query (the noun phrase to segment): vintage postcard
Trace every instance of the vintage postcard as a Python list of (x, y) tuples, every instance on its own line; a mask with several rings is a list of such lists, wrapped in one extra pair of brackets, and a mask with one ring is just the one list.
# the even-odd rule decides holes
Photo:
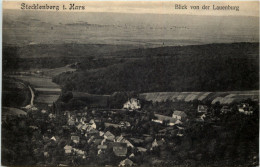
[(1, 162), (3, 166), (205, 166), (258, 166), (259, 162), (259, 1), (253, 1), (70, 1), (38, 1), (3, 1), (2, 44), (2, 53)]

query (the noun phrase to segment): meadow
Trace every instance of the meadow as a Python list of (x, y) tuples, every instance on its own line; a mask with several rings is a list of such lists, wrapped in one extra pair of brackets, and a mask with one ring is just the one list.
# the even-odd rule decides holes
[(217, 101), (221, 104), (229, 104), (233, 102), (238, 102), (243, 100), (250, 99), (249, 98), (255, 101), (258, 101), (259, 93), (258, 89), (253, 91), (236, 91), (216, 92), (160, 92), (146, 93), (142, 93), (139, 95), (141, 99), (154, 102), (161, 102), (169, 100), (174, 102), (179, 101), (191, 102), (195, 100), (198, 100), (203, 102), (210, 101), (214, 105)]

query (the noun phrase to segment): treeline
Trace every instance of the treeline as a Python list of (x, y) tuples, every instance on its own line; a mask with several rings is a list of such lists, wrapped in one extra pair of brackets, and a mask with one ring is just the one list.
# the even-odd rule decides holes
[[(4, 100), (2, 101), (2, 105), (6, 107), (23, 107), (29, 104), (30, 102), (31, 96), (29, 88), (26, 86), (24, 86), (27, 84), (17, 79), (7, 77), (3, 77), (2, 85), (3, 85), (2, 89), (3, 89), (2, 93), (2, 97)], [(22, 84), (26, 84), (24, 85)]]
[[(74, 73), (65, 73), (55, 77), (53, 81), (63, 86), (65, 90), (81, 91), (96, 94), (110, 94), (117, 91), (157, 92), (164, 91), (221, 91), (244, 90), (259, 89), (259, 80), (258, 71), (259, 67), (258, 50), (258, 44), (253, 44), (243, 43), (241, 44), (218, 44), (198, 46), (192, 46), (193, 50), (197, 50), (193, 54), (187, 51), (187, 47), (182, 48), (178, 47), (178, 54), (173, 53), (174, 47), (158, 48), (155, 53), (149, 52), (149, 55), (140, 55), (141, 59), (136, 59), (108, 66), (107, 68), (101, 68), (94, 70), (80, 70)], [(158, 50), (161, 50), (162, 54), (158, 54)]]
[(63, 56), (58, 57), (54, 56), (41, 57), (41, 56), (37, 57), (37, 52), (35, 53), (35, 57), (24, 58), (19, 55), (20, 51), (19, 47), (11, 46), (4, 46), (3, 49), (3, 72), (11, 72), (15, 71), (16, 72), (33, 69), (38, 68), (54, 68), (63, 67), (67, 65), (72, 64), (76, 62), (81, 62), (76, 66), (71, 67), (74, 68), (78, 68), (82, 70), (86, 70), (100, 68), (106, 67), (114, 64), (121, 63), (125, 61), (124, 59), (117, 59), (97, 58), (96, 60), (95, 56), (78, 57), (78, 56), (73, 57)]
[[(3, 72), (11, 72), (15, 71), (16, 72), (37, 68), (53, 68), (62, 67), (68, 64), (76, 62), (75, 61), (75, 59), (70, 57), (51, 57), (51, 56), (47, 58), (45, 57), (40, 57), (36, 51), (34, 57), (26, 58), (20, 56), (21, 52), (20, 50), (21, 48), (17, 46), (3, 46), (3, 60), (2, 58), (3, 64)], [(32, 52), (34, 52), (33, 49)]]
[(73, 43), (69, 44), (42, 44), (21, 46), (11, 45), (3, 45), (3, 67), (4, 72), (24, 70), (32, 69), (37, 68), (54, 68), (61, 67), (77, 62), (83, 62), (86, 66), (79, 66), (79, 68), (88, 69), (104, 67), (121, 61), (121, 59), (107, 59), (106, 57), (114, 56), (114, 52), (117, 52), (123, 50), (127, 50), (134, 47), (133, 46), (121, 45), (111, 45), (89, 44), (76, 44)]

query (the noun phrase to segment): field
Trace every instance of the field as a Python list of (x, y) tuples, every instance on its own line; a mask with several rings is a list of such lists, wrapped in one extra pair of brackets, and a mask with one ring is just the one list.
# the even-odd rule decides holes
[(50, 104), (51, 104), (56, 101), (59, 97), (61, 90), (59, 86), (59, 85), (56, 84), (52, 82), (53, 81), (49, 78), (36, 76), (30, 76), (14, 75), (16, 76), (11, 76), (13, 77), (20, 80), (24, 81), (30, 84), (34, 89), (36, 91), (36, 95), (35, 102), (39, 103)]
[(64, 72), (73, 72), (77, 70), (75, 69), (73, 69), (67, 66), (64, 66), (66, 67), (62, 67), (53, 69), (46, 69), (42, 70), (43, 74), (47, 76), (52, 77), (56, 76)]
[(52, 82), (52, 79), (43, 77), (33, 76), (17, 75), (13, 75), (12, 77), (28, 82), (35, 88), (58, 88), (60, 87), (56, 84)]
[(244, 100), (250, 98), (255, 101), (258, 101), (259, 97), (259, 93), (258, 89), (253, 91), (237, 91), (217, 92), (164, 92), (144, 93), (140, 94), (140, 98), (149, 101), (158, 102), (167, 101), (165, 100), (176, 101), (182, 101), (189, 102), (194, 100), (205, 101), (211, 101), (212, 104), (215, 104), (216, 102), (220, 102), (220, 104), (229, 104), (233, 102), (236, 102)]
[(52, 103), (54, 102), (58, 99), (60, 95), (58, 93), (57, 95), (55, 94), (48, 95), (40, 94), (35, 100), (36, 103), (50, 104), (54, 104)]
[(61, 90), (60, 86), (52, 82), (52, 77), (60, 74), (64, 72), (68, 72), (68, 71), (72, 72), (76, 70), (71, 68), (70, 68), (68, 64), (67, 66), (58, 68), (50, 69), (36, 69), (25, 72), (20, 72), (26, 74), (24, 75), (11, 75), (12, 77), (23, 81), (27, 83), (33, 87), (36, 95), (35, 102), (40, 103), (47, 104), (51, 104), (56, 101), (59, 97), (61, 92)]
[(2, 114), (3, 115), (5, 116), (10, 115), (26, 115), (28, 114), (24, 111), (16, 108), (7, 107), (3, 107)]

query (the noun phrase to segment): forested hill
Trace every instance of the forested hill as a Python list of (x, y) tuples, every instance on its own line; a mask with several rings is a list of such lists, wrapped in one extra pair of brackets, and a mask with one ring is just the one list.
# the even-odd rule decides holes
[(138, 58), (148, 56), (148, 57), (157, 56), (170, 56), (186, 57), (202, 56), (200, 55), (206, 56), (202, 58), (211, 58), (215, 56), (222, 56), (227, 57), (240, 58), (239, 54), (240, 55), (243, 54), (243, 57), (252, 58), (258, 59), (258, 53), (259, 43), (239, 43), (223, 44), (219, 43), (221, 44), (213, 44), (199, 45), (177, 46), (165, 46), (154, 48), (149, 48), (135, 49), (120, 51), (113, 53), (114, 56), (125, 57), (132, 57)]
[[(233, 44), (215, 44), (195, 46), (167, 47), (144, 49), (136, 49), (131, 51), (121, 52), (117, 52), (116, 56), (124, 59), (124, 61), (109, 65), (103, 68), (95, 68), (91, 69), (85, 68), (90, 62), (83, 61), (77, 72), (71, 73), (66, 73), (55, 77), (54, 81), (62, 85), (67, 90), (73, 90), (82, 91), (99, 94), (110, 94), (116, 91), (158, 92), (179, 91), (221, 91), (244, 90), (250, 90), (254, 89), (258, 90), (259, 86), (259, 75), (258, 77), (259, 63), (258, 52), (259, 48), (258, 43), (235, 43)], [(129, 59), (134, 57), (136, 59)]]

